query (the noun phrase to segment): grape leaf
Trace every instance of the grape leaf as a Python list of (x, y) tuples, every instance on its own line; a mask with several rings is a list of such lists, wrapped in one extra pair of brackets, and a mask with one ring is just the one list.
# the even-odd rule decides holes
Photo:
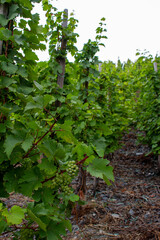
[(65, 123), (61, 125), (60, 126), (60, 131), (57, 131), (57, 136), (62, 139), (68, 143), (73, 144), (77, 144), (78, 142), (77, 140), (73, 135), (71, 131), (72, 130), (72, 126), (73, 122), (71, 121), (65, 121)]
[(0, 133), (5, 133), (6, 131), (6, 126), (4, 124), (0, 123)]
[(50, 204), (53, 202), (53, 198), (54, 198), (53, 194), (53, 190), (48, 188), (49, 187), (43, 187), (42, 196), (42, 201), (43, 201), (45, 205)]
[(108, 186), (112, 185), (108, 179), (105, 175), (103, 175), (103, 179), (106, 183)]
[(32, 5), (30, 1), (28, 0), (23, 1), (25, 0), (19, 0), (20, 4), (25, 7), (29, 9), (30, 11), (32, 9)]
[(45, 204), (43, 203), (39, 203), (41, 204), (37, 204), (34, 209), (34, 214), (38, 215), (39, 216), (45, 216), (49, 214), (50, 212), (50, 210), (46, 208)]
[(35, 86), (41, 91), (43, 90), (43, 86), (38, 83), (39, 82), (34, 81)]
[(13, 150), (16, 146), (22, 142), (22, 139), (17, 137), (17, 136), (12, 135), (8, 135), (6, 138), (4, 145), (5, 151), (8, 157), (9, 158)]
[(25, 48), (25, 52), (24, 50), (26, 60), (39, 60), (36, 54), (36, 52), (35, 54), (32, 50), (26, 49)]
[(23, 67), (19, 67), (18, 72), (17, 70), (17, 74), (18, 74), (25, 78), (29, 75), (28, 74), (25, 68)]
[(39, 175), (38, 177), (37, 173), (33, 167), (32, 169), (30, 169), (26, 170), (24, 175), (20, 178), (19, 183), (28, 182), (29, 183), (34, 182), (36, 185), (37, 180), (39, 183)]
[(70, 201), (75, 202), (79, 200), (79, 196), (74, 194), (70, 194), (72, 195), (69, 195), (69, 199)]
[(1, 78), (3, 79), (2, 84), (3, 86), (8, 87), (12, 84), (17, 82), (12, 79), (14, 78), (3, 77), (5, 78)]
[(58, 147), (54, 154), (55, 158), (58, 159), (64, 159), (66, 154), (65, 149), (63, 147), (59, 147), (59, 149)]
[(9, 225), (5, 222), (7, 221), (1, 220), (0, 223), (0, 234), (5, 231), (5, 230), (8, 226)]
[(31, 219), (32, 220), (37, 223), (42, 230), (46, 231), (46, 224), (42, 222), (40, 218), (39, 218), (29, 209), (27, 209), (28, 215)]
[(102, 124), (98, 126), (98, 132), (100, 132), (106, 136), (111, 135), (113, 132), (112, 131), (108, 126), (108, 124)]
[(10, 7), (9, 12), (8, 19), (11, 20), (15, 18), (17, 16), (18, 16), (17, 8), (18, 10), (19, 6), (16, 4), (12, 4)]
[(1, 2), (2, 4), (8, 2), (8, 3), (12, 1), (10, 0), (1, 0)]
[(56, 150), (57, 150), (57, 144), (55, 140), (49, 139), (47, 140), (43, 143), (44, 144), (39, 145), (39, 148), (42, 153), (49, 158), (53, 158), (54, 155)]
[(48, 94), (44, 95), (44, 108), (47, 104), (51, 103), (50, 104), (54, 102), (55, 102), (55, 98), (51, 95)]
[(23, 176), (19, 179), (18, 184), (19, 182), (19, 188), (21, 189), (21, 193), (25, 194), (23, 195), (31, 196), (33, 192), (33, 190), (36, 190), (43, 186), (42, 185), (41, 180), (42, 182), (43, 178), (38, 167), (33, 168), (32, 166), (32, 169), (29, 169), (24, 172)]
[(82, 160), (84, 156), (85, 153), (87, 156), (91, 156), (89, 155), (93, 154), (93, 150), (92, 150), (91, 146), (86, 145), (88, 144), (82, 143), (81, 142), (77, 144), (75, 148), (74, 148), (72, 152), (73, 154), (77, 153), (78, 157), (78, 160)]
[(9, 40), (12, 35), (12, 32), (8, 29), (6, 29), (2, 27), (1, 29), (0, 27), (0, 39), (5, 40), (5, 41)]
[(24, 215), (26, 211), (26, 209), (22, 209), (21, 207), (14, 205), (8, 213), (8, 211), (6, 208), (2, 213), (2, 215), (6, 217), (8, 224), (20, 224), (24, 218)]
[(102, 179), (103, 179), (103, 174), (107, 179), (111, 179), (109, 180), (114, 181), (113, 171), (113, 167), (109, 166), (106, 166), (110, 163), (109, 162), (107, 159), (103, 159), (95, 158), (92, 163), (88, 166), (87, 171), (93, 176), (98, 177)]
[(0, 14), (0, 25), (4, 26), (3, 27), (7, 25), (9, 20), (4, 17), (4, 15)]
[(94, 146), (96, 151), (99, 156), (100, 157), (104, 157), (105, 150), (106, 146), (106, 142), (105, 138), (101, 137), (101, 138), (96, 140), (96, 142), (95, 140), (93, 144)]
[(0, 143), (0, 164), (4, 161), (5, 161), (7, 157), (4, 151), (3, 143), (1, 141)]
[(0, 212), (2, 210), (3, 206), (2, 202), (1, 204), (0, 202)]
[(2, 62), (1, 65), (2, 63), (2, 69), (6, 72), (10, 74), (15, 74), (18, 69), (19, 68), (15, 65), (11, 63)]
[(41, 104), (33, 102), (28, 102), (26, 105), (25, 109), (23, 110), (25, 111), (33, 109), (42, 109), (43, 106)]
[(53, 221), (52, 220), (48, 226), (47, 231), (47, 240), (54, 240), (63, 239), (59, 236), (62, 235), (66, 235), (66, 229), (65, 231), (66, 226), (65, 223), (61, 222), (62, 223), (58, 223), (58, 224)]
[(53, 174), (54, 175), (57, 170), (56, 166), (53, 165), (53, 162), (49, 161), (47, 158), (43, 158), (42, 161), (38, 166), (40, 170), (44, 170), (46, 174), (51, 175)]
[[(10, 171), (5, 174), (4, 179), (4, 185), (8, 193), (15, 191), (15, 188), (16, 190), (18, 186), (17, 177), (17, 172), (15, 171), (17, 170), (18, 171), (18, 167), (17, 169), (15, 170), (12, 170)], [(23, 174), (23, 172), (21, 169), (21, 174)]]
[(72, 144), (76, 144), (77, 142), (77, 140), (76, 139), (70, 131), (65, 130), (61, 129), (63, 130), (59, 132), (57, 132), (57, 136), (62, 139), (66, 142)]
[(31, 135), (27, 135), (25, 139), (22, 144), (22, 148), (23, 148), (26, 153), (30, 147), (31, 147), (34, 140), (34, 137)]

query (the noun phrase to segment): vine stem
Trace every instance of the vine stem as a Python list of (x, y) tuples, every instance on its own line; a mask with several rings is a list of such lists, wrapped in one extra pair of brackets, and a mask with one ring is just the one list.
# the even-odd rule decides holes
[(86, 157), (76, 164), (76, 165), (80, 165), (84, 163), (85, 162), (87, 158), (89, 158), (87, 155)]
[(48, 113), (55, 119), (55, 117), (51, 114), (49, 110), (44, 107), (44, 110)]
[(33, 143), (32, 147), (31, 147), (23, 158), (23, 159), (28, 157), (31, 152), (38, 144), (48, 133), (52, 131), (53, 128), (57, 121), (57, 119), (55, 119), (55, 122), (54, 122), (46, 133), (43, 133), (45, 134), (41, 136), (37, 141), (38, 142)]

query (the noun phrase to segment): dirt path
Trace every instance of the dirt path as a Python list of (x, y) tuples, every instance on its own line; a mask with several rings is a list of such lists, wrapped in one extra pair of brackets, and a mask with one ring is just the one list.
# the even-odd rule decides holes
[(113, 185), (109, 187), (102, 181), (100, 181), (97, 190), (95, 197), (92, 196), (93, 190), (93, 178), (89, 176), (87, 184), (88, 188), (87, 200), (88, 200), (86, 205), (82, 207), (78, 219), (78, 224), (75, 220), (75, 217), (72, 217), (73, 228), (73, 232), (63, 239), (70, 240), (81, 240), (79, 239), (88, 240), (108, 240), (112, 239), (137, 240), (150, 240), (148, 239), (160, 240), (160, 176), (158, 172), (157, 163), (152, 156), (145, 157), (145, 154), (149, 152), (148, 146), (138, 145), (136, 144), (137, 140), (134, 131), (125, 135), (122, 142), (123, 142), (124, 146), (114, 154), (111, 163), (114, 167), (115, 181)]

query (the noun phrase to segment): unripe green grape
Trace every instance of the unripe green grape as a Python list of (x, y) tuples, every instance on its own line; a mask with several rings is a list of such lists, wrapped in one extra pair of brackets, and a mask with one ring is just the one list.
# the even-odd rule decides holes
[(65, 173), (61, 174), (63, 173), (56, 173), (56, 175), (53, 181), (53, 187), (57, 186), (60, 190), (62, 192), (66, 195), (68, 195), (72, 193), (73, 193), (73, 192), (69, 186), (70, 182), (71, 184), (72, 179), (75, 175), (76, 170), (77, 166), (76, 165), (72, 163), (72, 164), (68, 162), (67, 167), (69, 163), (70, 167), (67, 168)]
[(52, 183), (52, 187), (54, 188), (58, 185), (57, 184), (54, 180)]
[(52, 184), (56, 184), (56, 180), (54, 178), (52, 181)]

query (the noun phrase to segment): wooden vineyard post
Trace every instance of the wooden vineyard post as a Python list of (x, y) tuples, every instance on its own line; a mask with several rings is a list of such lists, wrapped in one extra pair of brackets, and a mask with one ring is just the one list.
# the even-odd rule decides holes
[(99, 63), (98, 68), (100, 74), (102, 70), (102, 63)]
[[(158, 72), (157, 62), (154, 62), (154, 71), (157, 72)], [(160, 155), (158, 155), (158, 166), (160, 172)]]
[(157, 62), (154, 62), (154, 71), (157, 72), (158, 70), (157, 66)]
[[(0, 14), (4, 15), (5, 18), (7, 18), (8, 12), (8, 4), (0, 4)], [(0, 39), (0, 55), (2, 55), (3, 43), (2, 39), (1, 41)]]
[[(60, 88), (63, 88), (64, 83), (65, 67), (66, 58), (65, 57), (65, 53), (64, 56), (59, 56), (57, 59), (57, 61), (61, 67), (62, 71), (62, 72), (58, 74), (57, 84), (58, 84)], [(64, 9), (63, 21), (62, 25), (62, 29), (63, 29), (67, 28), (68, 22), (68, 9)], [(62, 34), (61, 47), (61, 52), (64, 53), (66, 52), (67, 41), (65, 36), (63, 35)]]

